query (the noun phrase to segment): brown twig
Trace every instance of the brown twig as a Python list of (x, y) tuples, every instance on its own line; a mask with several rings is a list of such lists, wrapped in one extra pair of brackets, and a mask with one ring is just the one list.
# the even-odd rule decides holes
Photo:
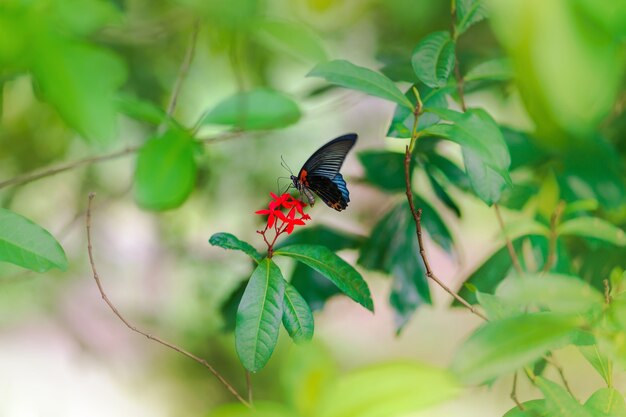
[(517, 386), (518, 378), (518, 374), (517, 370), (514, 374), (513, 379), (512, 390), (510, 394), (510, 397), (516, 405), (520, 410), (524, 411), (525, 409), (524, 405), (520, 402), (517, 396)]
[(132, 331), (144, 336), (149, 339), (177, 352), (197, 362), (207, 368), (236, 399), (249, 408), (251, 404), (243, 398), (231, 384), (211, 365), (204, 359), (197, 356), (165, 340), (150, 334), (139, 329), (132, 324), (124, 317), (110, 300), (104, 290), (94, 260), (91, 233), (91, 224), (92, 202), (96, 194), (90, 192), (86, 218), (87, 245), (89, 260), (94, 279), (96, 283), (101, 296), (104, 301), (114, 314), (122, 321), (124, 325)]
[(611, 302), (610, 287), (610, 285), (609, 280), (605, 279), (603, 280), (604, 292), (604, 296), (606, 305), (609, 306)]
[(544, 272), (548, 272), (552, 267), (556, 259), (556, 247), (558, 236), (557, 227), (559, 223), (565, 207), (565, 203), (562, 199), (556, 206), (554, 211), (551, 216), (550, 225), (550, 235), (548, 251), (547, 257), (543, 269)]
[(416, 231), (420, 253), (426, 272), (427, 277), (431, 279), (435, 282), (450, 295), (472, 312), (472, 313), (486, 321), (487, 321), (487, 317), (485, 316), (473, 306), (460, 296), (453, 291), (438, 278), (433, 272), (430, 266), (425, 249), (422, 237), (421, 219), (422, 213), (421, 207), (416, 210), (414, 203), (410, 177), (410, 170), (411, 154), (408, 145), (406, 148), (404, 165), (405, 169), (405, 177), (406, 193), (411, 212), (416, 226)]
[(554, 367), (559, 375), (562, 382), (564, 386), (570, 395), (574, 398), (576, 398), (572, 391), (566, 378), (563, 369), (550, 352), (543, 356), (543, 357), (548, 363)]
[(11, 186), (24, 184), (46, 177), (50, 176), (76, 168), (83, 166), (118, 158), (124, 156), (137, 152), (140, 147), (129, 147), (103, 155), (84, 158), (79, 160), (37, 170), (11, 178), (0, 183), (0, 189)]
[[(460, 69), (458, 55), (456, 45), (454, 51), (454, 57), (455, 61), (454, 66), (454, 72), (456, 83), (457, 93), (459, 97), (460, 107), (464, 113), (467, 109), (464, 96), (464, 80), (461, 74)], [(458, 34), (456, 28), (457, 13), (456, 0), (451, 0), (451, 16), (452, 20), (451, 29), (451, 35), (453, 40), (457, 43)]]
[(502, 217), (498, 204), (494, 202), (494, 208), (499, 225), (503, 235), (504, 236), (507, 249), (513, 265), (517, 273), (521, 276), (523, 273), (519, 259), (516, 253), (513, 245), (506, 231), (505, 224)]
[[(142, 147), (138, 146), (131, 146), (107, 154), (88, 157), (74, 161), (40, 169), (11, 178), (0, 183), (0, 189), (12, 186), (21, 185), (77, 168), (119, 158), (136, 153)], [(230, 131), (217, 136), (203, 138), (197, 139), (204, 144), (210, 144), (225, 141), (243, 135), (244, 131)]]
[(168, 117), (172, 115), (175, 109), (182, 85), (183, 82), (188, 72), (195, 53), (196, 44), (200, 26), (198, 21), (196, 20), (193, 25), (190, 41), (180, 67), (172, 92), (167, 109), (167, 113)]

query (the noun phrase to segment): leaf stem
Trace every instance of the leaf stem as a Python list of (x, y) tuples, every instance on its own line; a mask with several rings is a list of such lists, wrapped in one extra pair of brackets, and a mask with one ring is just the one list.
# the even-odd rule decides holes
[(89, 260), (93, 276), (101, 296), (104, 301), (110, 309), (123, 323), (128, 328), (134, 332), (144, 336), (148, 339), (156, 342), (185, 356), (197, 362), (207, 368), (230, 393), (240, 402), (247, 407), (251, 407), (251, 404), (242, 397), (237, 391), (217, 370), (204, 359), (197, 356), (172, 343), (139, 329), (128, 321), (119, 311), (107, 296), (103, 288), (96, 266), (93, 254), (92, 238), (91, 233), (92, 203), (96, 193), (90, 193), (89, 198), (86, 216), (86, 223), (87, 245)]
[(251, 379), (251, 374), (247, 369), (245, 372), (246, 378), (246, 382), (248, 399), (248, 403), (253, 407), (253, 389)]
[(518, 377), (518, 373), (516, 370), (513, 377), (512, 390), (510, 394), (510, 397), (516, 405), (521, 411), (524, 411), (525, 409), (524, 405), (520, 402), (517, 396), (517, 387)]
[(550, 235), (548, 252), (546, 261), (543, 268), (543, 272), (548, 272), (553, 266), (555, 262), (556, 258), (556, 246), (558, 237), (558, 233), (557, 228), (560, 222), (561, 217), (565, 208), (565, 203), (562, 199), (557, 205), (554, 211), (551, 216), (550, 225)]
[(455, 43), (454, 48), (454, 56), (455, 62), (454, 67), (454, 71), (456, 82), (457, 93), (459, 97), (460, 107), (464, 113), (467, 109), (464, 96), (464, 80), (461, 74), (460, 69), (457, 48), (458, 33), (456, 28), (457, 14), (456, 0), (451, 0), (451, 36)]
[(523, 271), (518, 257), (516, 253), (513, 245), (506, 231), (505, 224), (502, 217), (498, 203), (494, 203), (493, 205), (500, 228), (505, 240), (506, 246), (513, 265), (518, 275), (521, 276), (523, 275)]
[(167, 113), (168, 117), (171, 117), (177, 104), (177, 100), (181, 90), (182, 84), (188, 72), (195, 53), (195, 51), (200, 25), (197, 19), (193, 24), (192, 32), (188, 46), (177, 76), (169, 102), (167, 109)]

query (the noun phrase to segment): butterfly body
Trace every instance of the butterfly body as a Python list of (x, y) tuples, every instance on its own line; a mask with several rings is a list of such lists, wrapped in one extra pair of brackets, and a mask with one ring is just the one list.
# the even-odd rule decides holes
[(305, 163), (297, 176), (293, 175), (291, 177), (293, 184), (306, 198), (311, 206), (315, 204), (315, 194), (319, 196), (328, 206), (338, 211), (345, 210), (350, 200), (346, 183), (339, 171), (349, 150), (353, 147), (357, 139), (357, 134), (346, 134), (330, 141), (315, 152)]

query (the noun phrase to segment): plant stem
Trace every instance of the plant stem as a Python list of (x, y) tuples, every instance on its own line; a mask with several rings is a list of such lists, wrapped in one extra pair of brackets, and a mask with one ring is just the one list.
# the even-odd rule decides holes
[(253, 389), (251, 380), (251, 376), (250, 372), (246, 370), (245, 374), (246, 376), (246, 381), (248, 398), (248, 402), (252, 407), (253, 405)]
[(518, 275), (523, 276), (523, 271), (519, 259), (516, 253), (513, 245), (511, 240), (510, 240), (506, 231), (505, 224), (502, 217), (498, 204), (494, 202), (494, 208), (499, 225), (502, 233), (505, 239), (506, 246), (513, 265)]
[(520, 402), (517, 396), (517, 388), (518, 376), (518, 372), (516, 371), (513, 378), (512, 390), (510, 394), (510, 398), (513, 400), (516, 405), (520, 410), (524, 411), (525, 409), (524, 405)]
[(181, 90), (182, 84), (188, 72), (195, 53), (200, 24), (197, 19), (193, 24), (193, 26), (190, 41), (180, 67), (172, 92), (167, 109), (167, 113), (168, 117), (172, 115), (177, 104), (177, 100)]
[(557, 205), (554, 211), (551, 216), (550, 227), (550, 235), (548, 253), (546, 261), (543, 268), (543, 272), (548, 272), (552, 267), (555, 261), (556, 257), (556, 247), (558, 236), (557, 228), (565, 207), (565, 203), (562, 199)]
[(89, 260), (94, 279), (96, 283), (101, 296), (104, 301), (111, 310), (123, 323), (128, 328), (132, 331), (144, 336), (150, 340), (154, 341), (187, 357), (197, 362), (207, 368), (232, 395), (245, 406), (249, 407), (252, 405), (242, 397), (236, 390), (217, 370), (204, 359), (197, 356), (172, 343), (139, 329), (128, 321), (119, 311), (107, 296), (103, 288), (96, 266), (93, 254), (93, 250), (91, 232), (92, 202), (95, 197), (95, 193), (90, 193), (89, 197), (86, 220), (87, 245)]
[[(7, 180), (0, 182), (0, 189), (12, 186), (21, 185), (77, 168), (118, 158), (133, 154), (139, 151), (140, 146), (131, 146), (106, 154), (88, 157), (74, 161), (40, 169), (16, 176)], [(201, 143), (210, 144), (224, 141), (243, 135), (240, 130), (235, 132), (229, 132), (216, 136), (198, 139)]]
[(445, 291), (468, 309), (475, 315), (486, 321), (489, 319), (460, 296), (453, 291), (438, 278), (433, 272), (430, 266), (423, 241), (422, 236), (421, 220), (422, 212), (421, 208), (416, 210), (413, 199), (410, 177), (410, 168), (411, 154), (408, 145), (406, 148), (404, 165), (405, 167), (405, 175), (406, 195), (416, 227), (416, 233), (418, 241), (421, 259), (422, 259), (426, 272), (427, 277), (431, 279)]

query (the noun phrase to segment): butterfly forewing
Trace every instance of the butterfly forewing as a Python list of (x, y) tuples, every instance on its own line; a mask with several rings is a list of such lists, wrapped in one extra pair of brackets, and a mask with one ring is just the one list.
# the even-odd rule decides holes
[(329, 142), (316, 151), (304, 164), (299, 174), (300, 177), (305, 170), (308, 176), (323, 176), (332, 180), (339, 171), (349, 150), (354, 146), (357, 138), (357, 134), (348, 134), (339, 137)]
[(329, 142), (316, 151), (305, 163), (301, 169), (297, 178), (297, 183), (294, 179), (295, 186), (304, 193), (310, 201), (309, 190), (314, 192), (330, 207), (338, 211), (345, 209), (349, 200), (349, 194), (346, 183), (339, 171), (349, 150), (354, 146), (357, 138), (357, 134), (348, 134), (337, 138)]

